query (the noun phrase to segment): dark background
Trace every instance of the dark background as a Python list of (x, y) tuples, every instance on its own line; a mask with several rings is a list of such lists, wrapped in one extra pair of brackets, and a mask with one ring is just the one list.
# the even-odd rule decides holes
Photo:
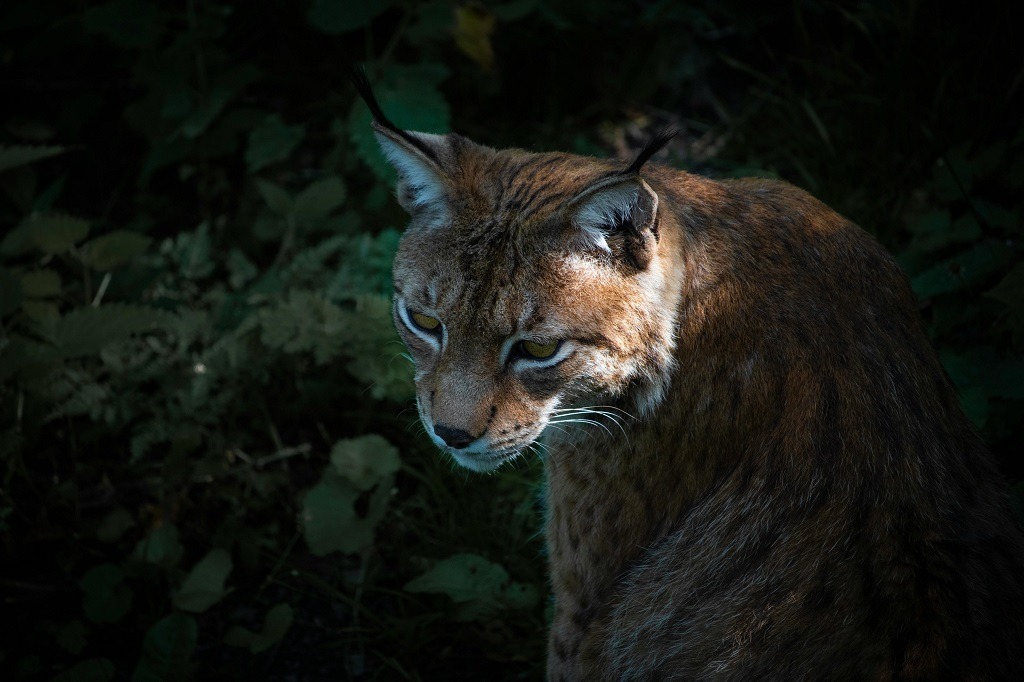
[(650, 135), (671, 124), (683, 132), (658, 160), (715, 177), (771, 175), (804, 187), (873, 233), (903, 264), (921, 301), (921, 312), (966, 410), (996, 453), (1012, 494), (1024, 471), (1019, 451), (1024, 420), (1024, 270), (1021, 241), (1024, 188), (1024, 56), (1008, 3), (941, 9), (932, 2), (700, 2), (589, 0), (466, 3), (394, 1), (7, 2), (0, 12), (0, 485), (0, 669), (5, 679), (118, 680), (538, 679), (542, 675), (548, 598), (541, 539), (537, 456), (489, 477), (456, 470), (424, 441), (411, 406), (411, 371), (389, 321), (390, 263), (405, 218), (390, 195), (392, 178), (369, 133), (367, 113), (347, 81), (352, 63), (364, 64), (385, 108), (400, 126), (434, 132), (457, 131), (485, 144), (628, 158)]

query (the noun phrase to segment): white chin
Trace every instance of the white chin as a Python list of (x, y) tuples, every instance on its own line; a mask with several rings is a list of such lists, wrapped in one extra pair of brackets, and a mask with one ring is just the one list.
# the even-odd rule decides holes
[(447, 450), (459, 465), (473, 471), (482, 473), (494, 471), (509, 458), (502, 456), (497, 456), (487, 453), (473, 453), (457, 450)]

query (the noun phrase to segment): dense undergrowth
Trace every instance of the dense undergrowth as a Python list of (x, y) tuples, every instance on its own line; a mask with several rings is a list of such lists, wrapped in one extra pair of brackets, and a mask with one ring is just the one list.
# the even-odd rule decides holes
[(752, 2), (448, 1), (113, 2), (17, 2), (0, 9), (0, 72), (6, 103), (0, 115), (0, 616), (0, 668), (5, 679), (111, 680), (256, 679), (537, 679), (542, 672), (547, 598), (537, 504), (540, 462), (525, 461), (487, 478), (456, 470), (423, 441), (411, 403), (411, 376), (389, 316), (390, 262), (405, 219), (390, 195), (392, 179), (347, 80), (351, 63), (364, 63), (386, 109), (401, 126), (435, 132), (456, 130), (486, 144), (625, 156), (653, 131), (672, 124), (683, 131), (663, 161), (715, 176), (773, 175), (806, 187), (877, 235), (911, 274), (929, 329), (967, 410), (998, 456), (1009, 482), (1024, 478), (1019, 448), (1024, 420), (1024, 267), (1021, 256), (1024, 138), (1020, 66), (1007, 9), (949, 17), (917, 3), (799, 1), (777, 7)]

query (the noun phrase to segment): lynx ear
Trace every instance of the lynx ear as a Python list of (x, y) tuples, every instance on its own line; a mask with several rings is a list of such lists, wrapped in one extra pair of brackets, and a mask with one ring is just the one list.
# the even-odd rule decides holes
[(358, 93), (367, 105), (372, 115), (374, 132), (387, 159), (397, 171), (399, 176), (397, 195), (399, 203), (412, 215), (427, 214), (431, 223), (439, 222), (447, 216), (446, 175), (443, 170), (442, 160), (451, 154), (450, 144), (445, 136), (401, 130), (384, 113), (372, 90), (364, 70), (357, 67), (352, 71), (352, 81)]
[[(398, 172), (398, 181), (396, 192), (399, 203), (411, 214), (429, 213), (439, 220), (446, 214), (448, 203), (446, 177), (439, 161), (448, 149), (447, 139), (441, 135), (404, 131), (401, 137), (375, 121), (372, 126), (385, 157)], [(408, 138), (415, 140), (415, 144), (411, 143)]]
[(572, 222), (587, 245), (613, 255), (620, 255), (628, 259), (639, 269), (646, 269), (653, 257), (657, 239), (657, 222), (658, 196), (648, 184), (637, 175), (623, 175), (619, 174), (606, 179), (590, 187), (570, 203), (569, 208)]

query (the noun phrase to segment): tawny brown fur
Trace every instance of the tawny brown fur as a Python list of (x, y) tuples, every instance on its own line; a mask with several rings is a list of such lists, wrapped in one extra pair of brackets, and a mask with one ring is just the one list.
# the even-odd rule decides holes
[[(990, 457), (958, 406), (957, 396), (921, 329), (915, 297), (899, 267), (867, 233), (794, 186), (762, 180), (717, 182), (656, 165), (646, 165), (626, 190), (654, 193), (646, 223), (610, 228), (607, 251), (595, 247), (573, 220), (589, 188), (614, 178), (621, 165), (577, 156), (490, 150), (455, 136), (421, 136), (428, 155), (381, 126), (381, 142), (401, 173), (400, 199), (414, 215), (395, 260), (396, 322), (415, 359), (419, 405), (430, 434), (438, 424), (470, 434), (478, 449), (442, 446), (467, 467), (491, 470), (544, 434), (551, 580), (556, 606), (549, 642), (549, 679), (1024, 679), (1024, 546)], [(539, 369), (506, 353), (510, 338), (525, 335), (573, 340), (572, 353), (554, 366)], [(444, 326), (436, 341), (410, 328), (399, 307), (435, 316)], [(605, 406), (587, 416), (596, 424), (559, 424), (555, 406)], [(431, 182), (429, 203), (415, 202)]]

